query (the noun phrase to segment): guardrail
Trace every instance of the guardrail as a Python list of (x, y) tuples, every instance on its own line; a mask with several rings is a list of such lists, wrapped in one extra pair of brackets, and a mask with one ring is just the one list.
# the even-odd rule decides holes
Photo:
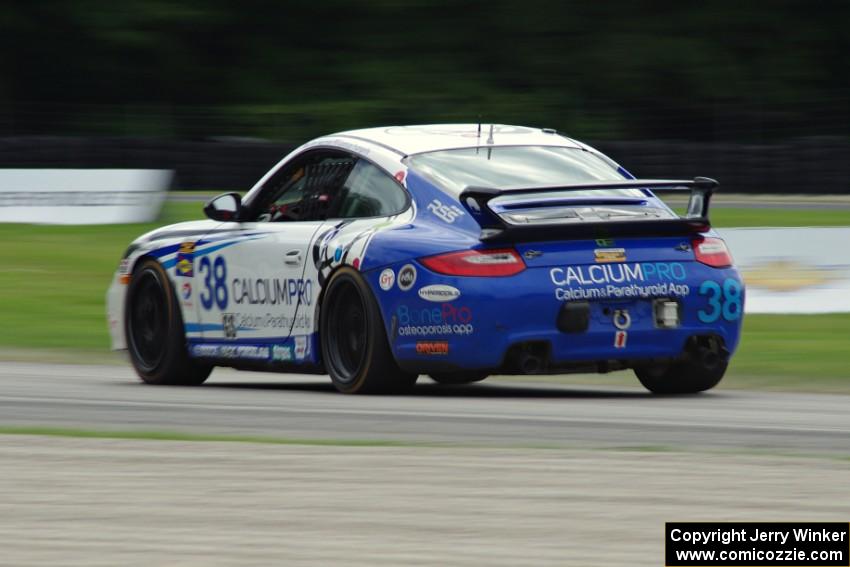
[(169, 170), (90, 169), (0, 169), (0, 222), (13, 223), (60, 224), (110, 224), (150, 222), (158, 217), (173, 175)]

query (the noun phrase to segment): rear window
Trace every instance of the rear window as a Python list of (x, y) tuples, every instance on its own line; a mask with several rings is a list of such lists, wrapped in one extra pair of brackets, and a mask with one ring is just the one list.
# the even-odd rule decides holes
[[(417, 154), (408, 158), (408, 166), (428, 178), (439, 186), (457, 195), (467, 187), (472, 186), (502, 189), (530, 187), (552, 187), (602, 181), (621, 181), (627, 178), (610, 164), (590, 152), (576, 148), (540, 146), (501, 146), (444, 150)], [(597, 196), (608, 195), (641, 197), (642, 193), (635, 189), (613, 189), (604, 191), (572, 192), (572, 196)]]

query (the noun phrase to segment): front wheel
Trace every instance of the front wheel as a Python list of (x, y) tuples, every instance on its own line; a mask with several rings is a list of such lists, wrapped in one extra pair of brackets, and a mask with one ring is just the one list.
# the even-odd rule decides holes
[(320, 313), (320, 334), (323, 360), (335, 387), (343, 393), (356, 394), (381, 394), (407, 391), (414, 385), (418, 375), (403, 372), (397, 365), (390, 349), (379, 308), (370, 289), (358, 272), (348, 268), (343, 268), (334, 273), (328, 282)]
[(183, 320), (170, 280), (159, 262), (152, 260), (144, 260), (134, 272), (128, 288), (125, 309), (125, 334), (131, 361), (138, 375), (144, 383), (160, 385), (198, 385), (204, 382), (212, 370), (211, 366), (199, 364), (189, 357), (186, 348)]

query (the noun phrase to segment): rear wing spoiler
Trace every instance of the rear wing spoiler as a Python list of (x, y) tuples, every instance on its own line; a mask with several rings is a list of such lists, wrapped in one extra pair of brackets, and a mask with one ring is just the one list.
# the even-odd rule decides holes
[[(501, 189), (482, 187), (468, 187), (461, 192), (459, 199), (482, 228), (480, 240), (491, 242), (501, 241), (605, 238), (617, 236), (658, 236), (689, 235), (710, 230), (709, 207), (711, 198), (718, 185), (717, 181), (704, 177), (696, 177), (692, 180), (634, 180), (611, 182), (604, 182), (552, 187), (533, 187), (513, 189)], [(685, 216), (673, 219), (608, 221), (600, 222), (517, 224), (507, 222), (489, 206), (489, 201), (498, 197), (528, 194), (543, 194), (553, 192), (607, 190), (612, 189), (658, 190), (682, 192), (689, 191), (690, 195)]]

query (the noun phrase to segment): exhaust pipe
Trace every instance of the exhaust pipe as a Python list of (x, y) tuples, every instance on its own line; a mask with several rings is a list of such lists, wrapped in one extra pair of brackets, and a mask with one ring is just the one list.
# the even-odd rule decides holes
[(695, 340), (690, 349), (688, 354), (702, 367), (709, 370), (713, 370), (728, 360), (729, 356), (729, 352), (720, 340), (714, 337), (708, 337), (707, 339), (699, 340)]
[(522, 353), (518, 358), (517, 363), (519, 370), (524, 374), (533, 374), (539, 372), (542, 367), (542, 360), (537, 356), (527, 353)]
[(702, 367), (711, 370), (715, 369), (721, 363), (721, 358), (719, 354), (706, 347), (701, 347), (696, 350), (694, 354)]

